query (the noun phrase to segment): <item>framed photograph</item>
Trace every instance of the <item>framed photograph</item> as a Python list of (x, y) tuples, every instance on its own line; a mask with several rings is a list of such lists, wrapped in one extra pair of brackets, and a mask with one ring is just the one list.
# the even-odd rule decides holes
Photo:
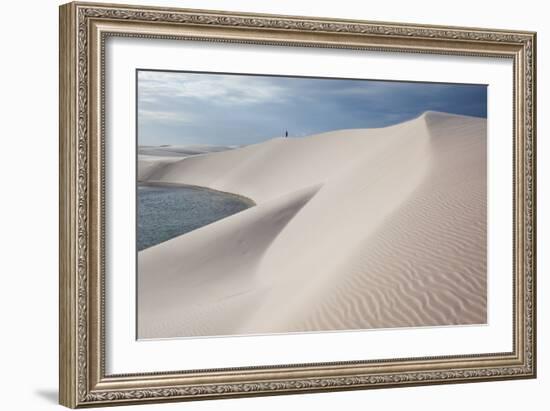
[(536, 376), (535, 187), (535, 99), (536, 35), (527, 32), (85, 3), (70, 3), (60, 7), (60, 404), (71, 407), (284, 394), (527, 378)]

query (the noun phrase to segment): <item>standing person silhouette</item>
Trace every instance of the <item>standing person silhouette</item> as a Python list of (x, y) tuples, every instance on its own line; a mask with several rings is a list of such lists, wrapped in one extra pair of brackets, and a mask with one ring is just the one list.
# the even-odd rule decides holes
[(285, 138), (288, 138), (288, 130), (285, 130)]

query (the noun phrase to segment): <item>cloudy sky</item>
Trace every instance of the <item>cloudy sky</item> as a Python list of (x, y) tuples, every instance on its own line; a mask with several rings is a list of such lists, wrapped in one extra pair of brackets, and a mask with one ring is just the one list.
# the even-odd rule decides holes
[(427, 110), (439, 111), (483, 117), (487, 116), (487, 88), (483, 85), (469, 85), (310, 78), (189, 73), (138, 70), (138, 145), (177, 145), (200, 144), (223, 145), (245, 145), (284, 135), (286, 129), (291, 137), (298, 137), (338, 129), (380, 127), (398, 123), (415, 117)]

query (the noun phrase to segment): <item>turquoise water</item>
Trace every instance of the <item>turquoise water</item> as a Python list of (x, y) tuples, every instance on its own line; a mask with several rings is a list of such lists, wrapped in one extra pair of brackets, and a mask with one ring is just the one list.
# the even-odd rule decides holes
[(140, 251), (178, 236), (189, 232), (234, 214), (251, 207), (253, 203), (245, 198), (230, 194), (199, 187), (181, 186), (166, 186), (138, 185), (137, 196), (137, 249)]

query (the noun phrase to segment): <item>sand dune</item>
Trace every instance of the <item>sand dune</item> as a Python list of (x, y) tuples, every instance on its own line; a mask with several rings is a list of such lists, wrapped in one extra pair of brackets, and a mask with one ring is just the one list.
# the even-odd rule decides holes
[(230, 146), (204, 145), (195, 145), (179, 146), (175, 145), (153, 146), (142, 146), (144, 145), (138, 147), (138, 155), (145, 155), (161, 157), (163, 156), (174, 157), (184, 157), (199, 154), (204, 154), (212, 152), (219, 152), (229, 150), (235, 147)]
[(239, 194), (254, 199), (256, 206), (210, 225), (143, 251), (138, 254), (138, 337), (143, 338), (313, 331), (392, 327), (486, 323), (486, 119), (429, 112), (416, 119), (387, 128), (342, 130), (296, 139), (274, 139), (259, 144), (170, 161), (153, 161), (143, 180), (148, 182), (191, 184)]
[(179, 146), (168, 145), (164, 146), (139, 146), (137, 151), (138, 155), (138, 172), (137, 179), (141, 182), (146, 181), (151, 175), (154, 172), (168, 164), (194, 155), (225, 151), (234, 148), (229, 146), (198, 145), (188, 146)]

